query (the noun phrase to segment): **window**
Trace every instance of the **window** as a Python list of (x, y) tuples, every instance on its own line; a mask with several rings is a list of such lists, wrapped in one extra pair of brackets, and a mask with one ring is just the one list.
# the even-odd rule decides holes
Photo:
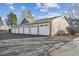
[(40, 25), (42, 27), (45, 25)]
[(47, 24), (44, 26), (49, 26)]
[(72, 23), (73, 26), (78, 26), (79, 25), (79, 21), (77, 20), (73, 20)]
[(41, 27), (44, 26), (48, 26), (48, 24), (43, 24), (45, 25), (40, 25)]
[(37, 25), (33, 25), (30, 27), (37, 27)]
[(28, 25), (27, 28), (29, 27)]
[(78, 21), (73, 21), (72, 24), (74, 25), (78, 25)]
[(35, 26), (30, 26), (33, 27)]

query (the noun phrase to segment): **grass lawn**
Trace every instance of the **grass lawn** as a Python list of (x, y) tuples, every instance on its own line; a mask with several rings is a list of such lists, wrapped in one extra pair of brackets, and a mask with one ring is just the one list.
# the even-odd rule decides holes
[(0, 30), (0, 32), (8, 32), (8, 30)]

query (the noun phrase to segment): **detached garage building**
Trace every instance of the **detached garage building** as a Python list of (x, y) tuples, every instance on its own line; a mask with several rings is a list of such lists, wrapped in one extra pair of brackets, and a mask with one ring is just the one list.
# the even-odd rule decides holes
[[(52, 36), (57, 34), (62, 31), (64, 35), (65, 34), (69, 34), (68, 33), (67, 29), (66, 29), (69, 25), (67, 18), (64, 16), (57, 16), (59, 17), (54, 17), (42, 19), (38, 20), (28, 24), (25, 26), (19, 26), (18, 28), (19, 32), (17, 32), (23, 34), (27, 34), (40, 35), (45, 35)], [(14, 33), (14, 30), (13, 29), (17, 28), (16, 27), (17, 26), (12, 27), (11, 31), (12, 30), (12, 33)], [(15, 32), (16, 34), (16, 29)]]

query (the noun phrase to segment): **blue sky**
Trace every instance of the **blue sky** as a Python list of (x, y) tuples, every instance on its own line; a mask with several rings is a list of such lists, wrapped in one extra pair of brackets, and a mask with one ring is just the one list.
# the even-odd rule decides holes
[[(9, 28), (7, 26), (5, 20), (7, 18), (7, 16), (10, 12), (14, 12), (17, 15), (18, 23), (22, 22), (21, 15), (22, 14), (22, 10), (26, 9), (26, 10), (28, 9), (31, 10), (32, 13), (35, 19), (35, 20), (38, 20), (39, 18), (48, 18), (49, 17), (61, 16), (61, 15), (65, 15), (70, 17), (71, 16), (72, 17), (72, 13), (73, 13), (74, 16), (79, 18), (79, 13), (78, 10), (79, 10), (79, 4), (72, 4), (72, 3), (0, 3), (0, 16), (2, 16), (5, 25), (1, 27), (0, 25), (0, 28)], [(78, 6), (77, 11), (76, 8), (74, 8), (75, 5), (77, 7)], [(72, 13), (71, 12), (72, 12)]]
[[(8, 15), (11, 11), (15, 13), (16, 13), (17, 17), (20, 17), (21, 12), (23, 9), (27, 9), (31, 10), (35, 19), (41, 18), (44, 17), (54, 16), (58, 15), (56, 16), (63, 15), (65, 11), (71, 8), (72, 8), (72, 4), (68, 4), (67, 2), (67, 4), (63, 3), (60, 4), (56, 3), (51, 4), (53, 3), (0, 3), (0, 16), (3, 16), (1, 17), (6, 18), (7, 17), (7, 13)], [(18, 21), (20, 21), (19, 19)]]

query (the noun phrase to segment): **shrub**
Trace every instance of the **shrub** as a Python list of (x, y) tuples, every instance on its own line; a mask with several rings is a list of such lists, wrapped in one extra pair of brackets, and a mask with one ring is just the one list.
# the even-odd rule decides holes
[(72, 28), (68, 27), (67, 26), (68, 33), (71, 35), (75, 35), (75, 32)]
[(8, 30), (0, 30), (0, 32), (8, 32)]
[(57, 33), (57, 35), (64, 35), (65, 33), (65, 31), (63, 30), (59, 30)]

